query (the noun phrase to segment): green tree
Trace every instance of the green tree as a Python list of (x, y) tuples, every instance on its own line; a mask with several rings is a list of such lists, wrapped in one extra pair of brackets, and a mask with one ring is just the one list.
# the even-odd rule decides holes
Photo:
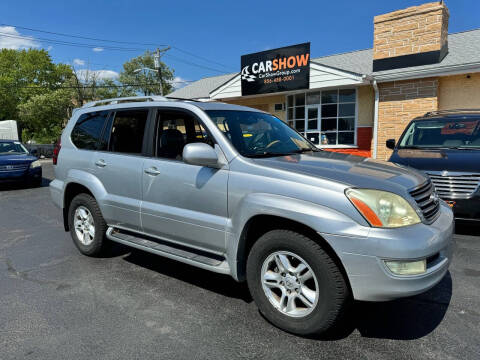
[(46, 90), (52, 91), (62, 86), (66, 81), (72, 77), (72, 71), (69, 65), (63, 64), (54, 64), (50, 56), (46, 50), (39, 50), (35, 49), (23, 50), (2, 49), (0, 52), (0, 120), (11, 119), (18, 119), (18, 105), (27, 102), (31, 97), (42, 93)]
[(116, 82), (112, 79), (104, 79), (98, 83), (95, 93), (95, 99), (98, 100), (103, 99), (120, 97), (135, 96), (136, 94), (135, 90), (132, 88), (122, 86)]
[[(154, 60), (153, 53), (147, 50), (145, 53), (128, 61), (123, 64), (123, 71), (120, 73), (119, 80), (121, 84), (126, 85), (125, 91), (129, 91), (140, 92), (144, 95), (156, 95), (160, 94), (160, 81), (157, 73), (150, 71), (145, 71), (135, 72), (135, 70), (145, 68), (154, 69)], [(166, 64), (160, 61), (160, 65), (163, 87), (163, 95), (172, 92), (173, 88), (171, 83), (174, 78), (174, 70), (169, 68)], [(137, 86), (130, 86), (139, 84)]]
[(58, 138), (68, 118), (71, 116), (73, 108), (73, 101), (72, 103), (73, 91), (70, 89), (58, 89), (56, 90), (48, 90), (43, 93), (32, 96), (24, 103), (18, 105), (19, 117), (23, 128), (22, 133), (23, 140), (34, 140), (38, 143), (51, 143)]

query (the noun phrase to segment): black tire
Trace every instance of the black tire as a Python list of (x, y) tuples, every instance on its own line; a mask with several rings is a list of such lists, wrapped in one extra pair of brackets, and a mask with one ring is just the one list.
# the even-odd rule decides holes
[(38, 178), (37, 178), (32, 181), (31, 184), (34, 187), (41, 187), (42, 183), (42, 177)]
[[(318, 243), (303, 235), (289, 230), (272, 230), (260, 237), (252, 247), (247, 260), (247, 281), (252, 296), (260, 311), (264, 317), (276, 326), (288, 332), (303, 336), (327, 336), (334, 333), (341, 324), (344, 314), (351, 305), (351, 297), (349, 287), (342, 273), (333, 260)], [(295, 254), (302, 258), (310, 267), (316, 277), (320, 294), (318, 301), (310, 313), (301, 317), (293, 317), (285, 314), (273, 306), (267, 297), (262, 287), (261, 276), (262, 265), (267, 258), (276, 251), (287, 251)]]
[[(108, 227), (102, 215), (99, 207), (95, 199), (90, 194), (81, 193), (73, 198), (70, 204), (68, 214), (68, 222), (71, 235), (74, 243), (81, 253), (85, 255), (94, 257), (102, 254), (106, 248), (107, 244), (107, 240), (105, 235)], [(88, 209), (92, 216), (95, 228), (95, 234), (92, 242), (88, 245), (84, 245), (77, 236), (75, 229), (74, 222), (75, 211), (80, 205)]]

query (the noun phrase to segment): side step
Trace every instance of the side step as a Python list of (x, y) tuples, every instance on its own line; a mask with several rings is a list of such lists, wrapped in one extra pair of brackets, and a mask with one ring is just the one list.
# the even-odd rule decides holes
[(226, 260), (224, 257), (204, 251), (191, 248), (141, 234), (123, 230), (117, 228), (109, 227), (106, 234), (107, 238), (113, 241), (142, 250), (176, 260), (219, 273), (230, 274), (230, 269)]

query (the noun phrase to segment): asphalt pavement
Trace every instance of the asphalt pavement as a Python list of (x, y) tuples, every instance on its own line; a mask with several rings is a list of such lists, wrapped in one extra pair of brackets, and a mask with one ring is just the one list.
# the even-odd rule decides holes
[(61, 212), (51, 202), (47, 185), (54, 173), (49, 161), (43, 161), (44, 179), (42, 188), (0, 187), (0, 359), (210, 359), (319, 359), (328, 358), (381, 359), (480, 359), (480, 228), (458, 225), (454, 259), (449, 272), (441, 283), (426, 293), (415, 297), (383, 303), (356, 303), (345, 332), (334, 339), (324, 340), (303, 338), (288, 334), (269, 324), (259, 313), (249, 294), (246, 285), (237, 283), (229, 277), (205, 271), (153, 255), (115, 244), (104, 258), (91, 258), (81, 255), (74, 246), (69, 234), (63, 231)]

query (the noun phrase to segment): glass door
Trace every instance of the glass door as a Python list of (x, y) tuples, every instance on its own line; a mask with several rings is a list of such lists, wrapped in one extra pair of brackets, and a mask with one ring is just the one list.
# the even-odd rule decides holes
[(320, 143), (319, 134), (320, 134), (319, 129), (320, 122), (319, 119), (320, 109), (320, 105), (307, 105), (306, 110), (306, 121), (305, 136), (308, 140), (317, 145)]

